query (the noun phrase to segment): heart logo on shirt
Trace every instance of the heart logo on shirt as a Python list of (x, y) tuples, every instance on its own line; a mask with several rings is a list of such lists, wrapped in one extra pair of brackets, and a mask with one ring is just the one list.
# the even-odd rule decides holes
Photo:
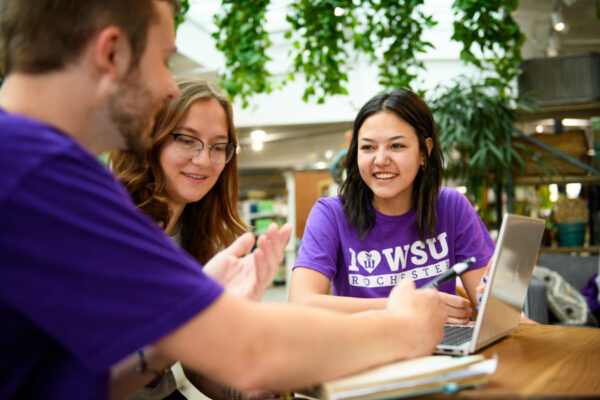
[(373, 250), (368, 252), (364, 251), (359, 252), (357, 259), (359, 263), (368, 273), (372, 273), (374, 269), (378, 266), (381, 260), (381, 255), (377, 251)]

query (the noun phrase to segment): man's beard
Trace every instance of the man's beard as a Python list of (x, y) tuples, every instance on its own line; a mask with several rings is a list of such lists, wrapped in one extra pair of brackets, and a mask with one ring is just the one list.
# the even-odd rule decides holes
[(152, 92), (141, 81), (139, 73), (133, 72), (125, 77), (117, 92), (109, 99), (108, 106), (109, 118), (120, 134), (124, 142), (123, 151), (139, 152), (147, 150), (150, 145), (149, 133), (152, 128), (150, 125), (153, 117), (157, 109), (157, 104), (153, 100)]

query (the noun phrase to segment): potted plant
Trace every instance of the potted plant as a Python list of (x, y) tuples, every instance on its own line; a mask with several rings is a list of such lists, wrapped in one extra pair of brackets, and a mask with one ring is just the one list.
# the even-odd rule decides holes
[(585, 234), (587, 226), (589, 214), (588, 206), (584, 200), (580, 198), (571, 199), (561, 195), (554, 210), (554, 218), (557, 223), (560, 246), (581, 246), (584, 244)]
[[(529, 109), (532, 102), (528, 96), (512, 98), (506, 95), (505, 90), (506, 86), (501, 80), (488, 78), (478, 82), (468, 77), (464, 76), (455, 80), (453, 87), (437, 87), (428, 101), (434, 115), (440, 140), (442, 150), (446, 156), (446, 177), (465, 182), (469, 192), (476, 195), (475, 201), (484, 222), (491, 223), (496, 213), (496, 223), (501, 223), (502, 207), (500, 201), (504, 188), (513, 185), (506, 180), (511, 168), (524, 169), (524, 161), (521, 154), (524, 150), (524, 145), (512, 139), (513, 123), (521, 118), (516, 108)], [(490, 210), (486, 197), (486, 187), (493, 187), (496, 197), (496, 210)]]

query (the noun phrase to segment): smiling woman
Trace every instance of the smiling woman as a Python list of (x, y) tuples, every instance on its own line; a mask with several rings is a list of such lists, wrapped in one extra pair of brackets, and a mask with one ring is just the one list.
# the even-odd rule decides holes
[(208, 82), (191, 80), (185, 77), (181, 77), (176, 79), (180, 92), (178, 97), (170, 100), (158, 115), (151, 136), (151, 146), (146, 152), (138, 153), (112, 152), (109, 158), (111, 167), (129, 191), (138, 207), (152, 217), (168, 234), (179, 237), (183, 248), (203, 263), (207, 261), (221, 249), (229, 245), (238, 236), (247, 230), (237, 211), (238, 183), (236, 146), (237, 138), (233, 124), (231, 103), (218, 89)]
[(166, 137), (158, 149), (159, 162), (165, 181), (165, 194), (171, 216), (165, 228), (166, 232), (172, 235), (177, 234), (180, 218), (187, 204), (191, 204), (199, 201), (213, 188), (234, 152), (235, 144), (229, 141), (227, 115), (220, 103), (214, 99), (201, 99), (192, 103), (183, 117)]
[[(130, 193), (138, 207), (148, 214), (183, 248), (204, 264), (218, 252), (231, 244), (235, 238), (247, 230), (237, 211), (238, 184), (236, 147), (237, 138), (233, 124), (232, 108), (229, 100), (210, 83), (181, 77), (177, 79), (180, 96), (170, 99), (157, 116), (151, 136), (151, 146), (147, 151), (138, 153), (112, 152), (109, 156), (109, 164)], [(154, 388), (146, 388), (137, 395), (145, 399), (163, 398), (166, 392), (173, 392), (176, 388), (173, 376), (170, 372)], [(195, 386), (213, 396), (224, 391), (221, 386), (186, 370), (186, 375)]]
[[(454, 264), (474, 256), (478, 262), (460, 278), (472, 302), (455, 295), (456, 283), (454, 279), (437, 287), (445, 303), (449, 323), (466, 324), (471, 316), (471, 304), (478, 305), (476, 290), (495, 246), (482, 222), (467, 199), (453, 188), (440, 188), (443, 171), (442, 156), (430, 109), (419, 96), (407, 89), (399, 89), (375, 96), (363, 106), (356, 117), (346, 161), (347, 178), (341, 183), (339, 196), (318, 200), (308, 218), (297, 260), (294, 266), (290, 287), (290, 300), (351, 312), (385, 308), (387, 295), (401, 280), (410, 279), (419, 288), (447, 270)], [(335, 296), (328, 296), (330, 283)]]

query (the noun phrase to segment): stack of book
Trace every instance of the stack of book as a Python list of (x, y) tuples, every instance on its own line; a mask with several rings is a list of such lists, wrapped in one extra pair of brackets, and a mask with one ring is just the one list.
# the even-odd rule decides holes
[(321, 399), (332, 400), (399, 398), (441, 392), (453, 393), (462, 388), (478, 386), (488, 382), (497, 365), (497, 358), (486, 359), (481, 355), (474, 355), (461, 357), (443, 356), (428, 356), (385, 365), (359, 373), (323, 383), (316, 389)]

